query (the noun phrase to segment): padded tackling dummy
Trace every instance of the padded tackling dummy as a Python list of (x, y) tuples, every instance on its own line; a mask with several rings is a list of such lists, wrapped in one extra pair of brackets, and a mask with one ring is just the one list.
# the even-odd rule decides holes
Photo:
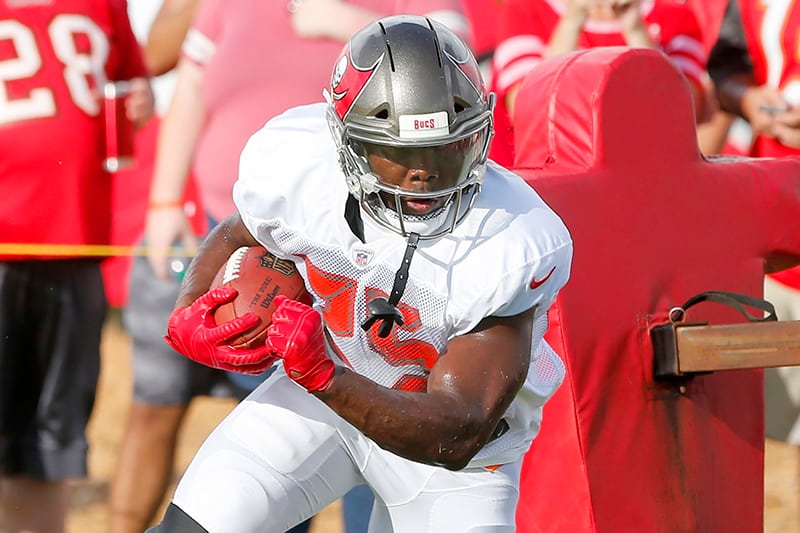
[[(800, 159), (762, 160), (705, 160), (697, 149), (689, 87), (661, 52), (646, 49), (596, 48), (545, 61), (523, 82), (517, 102), (516, 135), (518, 144), (516, 169), (564, 219), (574, 238), (575, 252), (571, 278), (553, 308), (548, 339), (565, 360), (568, 376), (554, 398), (545, 407), (542, 429), (524, 463), (518, 526), (523, 532), (707, 532), (760, 531), (763, 527), (763, 371), (759, 369), (718, 372), (669, 382), (655, 382), (649, 328), (667, 322), (668, 311), (701, 291), (722, 290), (761, 296), (765, 259), (800, 257)], [(692, 308), (687, 319), (717, 324), (743, 321), (736, 311), (708, 302)]]

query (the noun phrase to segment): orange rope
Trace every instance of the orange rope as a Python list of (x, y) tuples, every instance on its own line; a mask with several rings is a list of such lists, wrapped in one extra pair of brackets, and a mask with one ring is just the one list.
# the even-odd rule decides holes
[[(147, 255), (148, 248), (144, 246), (104, 245), (87, 245), (20, 243), (0, 243), (0, 255), (28, 256), (33, 257), (41, 256), (54, 257), (100, 257), (123, 256), (142, 256)], [(196, 252), (183, 247), (173, 247), (168, 250), (168, 255), (175, 257), (193, 257)]]

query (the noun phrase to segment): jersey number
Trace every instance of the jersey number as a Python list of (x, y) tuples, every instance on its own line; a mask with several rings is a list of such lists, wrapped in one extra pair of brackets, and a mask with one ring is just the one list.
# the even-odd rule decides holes
[[(363, 317), (354, 317), (357, 284), (355, 280), (322, 271), (306, 260), (309, 281), (315, 292), (324, 300), (323, 313), (327, 327), (333, 334), (344, 337), (353, 336)], [(438, 358), (438, 350), (432, 344), (416, 339), (401, 339), (398, 332), (412, 333), (420, 329), (421, 325), (419, 310), (401, 302), (398, 307), (403, 316), (404, 322), (403, 326), (395, 326), (388, 337), (380, 338), (377, 334), (378, 327), (374, 326), (367, 333), (371, 348), (382, 356), (387, 363), (396, 367), (411, 365), (421, 366), (427, 370), (431, 369)], [(424, 390), (425, 380), (418, 376), (408, 375), (397, 382), (393, 387), (405, 390)], [(364, 293), (367, 302), (375, 298), (388, 296), (384, 291), (374, 288), (367, 288)]]
[[(75, 105), (91, 116), (96, 116), (100, 110), (100, 105), (90, 85), (92, 75), (101, 76), (110, 51), (107, 37), (94, 21), (83, 15), (62, 14), (55, 17), (48, 26), (47, 32), (53, 51), (63, 67), (62, 74), (71, 98)], [(16, 55), (0, 61), (0, 125), (18, 121), (54, 116), (57, 110), (53, 90), (47, 87), (32, 88), (25, 96), (10, 97), (7, 83), (34, 77), (42, 67), (42, 54), (32, 30), (17, 20), (0, 20), (0, 41), (9, 41)], [(86, 35), (90, 44), (88, 53), (77, 50), (75, 36), (79, 34)]]

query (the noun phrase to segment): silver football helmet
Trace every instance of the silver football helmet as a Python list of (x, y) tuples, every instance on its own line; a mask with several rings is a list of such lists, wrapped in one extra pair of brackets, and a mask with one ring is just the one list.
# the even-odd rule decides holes
[[(451, 29), (426, 17), (401, 15), (380, 19), (355, 34), (344, 48), (335, 66), (327, 99), (329, 103), (327, 117), (350, 193), (358, 200), (365, 212), (382, 226), (405, 236), (415, 232), (423, 239), (435, 238), (450, 232), (463, 220), (473, 205), (483, 180), (489, 144), (493, 134), (492, 117), (494, 94), (487, 94), (477, 62), (469, 48)], [(372, 154), (403, 163), (404, 168), (419, 168), (427, 164), (434, 172), (448, 175), (424, 192), (389, 183), (378, 174), (370, 163)], [(431, 212), (414, 212), (408, 205), (434, 205)]]

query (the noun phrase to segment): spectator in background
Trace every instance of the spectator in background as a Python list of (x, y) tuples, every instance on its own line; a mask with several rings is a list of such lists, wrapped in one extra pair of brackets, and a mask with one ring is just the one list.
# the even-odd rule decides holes
[(513, 134), (510, 117), (514, 114), (514, 102), (519, 85), (528, 73), (544, 58), (576, 50), (604, 46), (623, 46), (659, 48), (665, 52), (687, 79), (693, 93), (697, 122), (706, 118), (707, 75), (705, 69), (706, 53), (702, 43), (702, 34), (693, 12), (688, 6), (664, 0), (510, 0), (505, 4), (493, 65), (492, 86), (498, 100), (496, 111), (496, 136), (490, 157), (502, 165), (512, 165), (514, 159)]
[[(137, 245), (142, 236), (155, 155), (155, 147), (157, 134), (163, 114), (169, 102), (174, 86), (174, 73), (168, 67), (168, 54), (174, 52), (173, 65), (176, 61), (182, 39), (177, 40), (177, 51), (170, 52), (170, 45), (160, 38), (158, 46), (153, 46), (144, 51), (143, 58), (151, 77), (150, 81), (155, 97), (156, 115), (141, 128), (136, 131), (134, 142), (134, 157), (133, 164), (120, 169), (112, 175), (112, 209), (111, 244), (122, 248)], [(129, 255), (116, 255), (102, 262), (102, 267), (107, 298), (110, 306), (115, 309), (124, 309), (128, 300), (128, 280), (133, 258)], [(133, 30), (141, 45), (146, 42), (149, 29), (155, 16), (162, 6), (162, 0), (137, 0), (128, 4), (128, 13)], [(191, 181), (186, 193), (187, 209), (194, 213), (192, 220), (199, 231), (205, 231), (205, 218), (198, 215), (196, 189)], [(169, 17), (174, 20), (198, 0), (169, 0)], [(165, 16), (163, 12), (158, 16)]]
[[(114, 175), (116, 217), (114, 223), (116, 238), (121, 244), (130, 245), (142, 236), (155, 154), (155, 144), (162, 117), (172, 97), (175, 83), (174, 67), (178, 60), (181, 45), (200, 0), (138, 0), (128, 4), (129, 16), (142, 44), (144, 62), (153, 77), (152, 82), (156, 98), (157, 117), (138, 133), (136, 140), (136, 165)], [(128, 313), (125, 307), (132, 299), (133, 306), (158, 305), (169, 306), (177, 294), (177, 284), (159, 283), (149, 287), (135, 283), (138, 278), (152, 279), (146, 258), (116, 257), (104, 264), (108, 290), (129, 282), (129, 274), (135, 277), (133, 291), (118, 289), (117, 304), (125, 309), (123, 317), (133, 345), (134, 406), (143, 398), (158, 401), (180, 401), (187, 389), (195, 389), (204, 393), (212, 391), (219, 396), (241, 396), (245, 393), (236, 389), (224, 375), (200, 372), (190, 373), (191, 366), (172, 356), (170, 349), (153, 334), (162, 326), (156, 317), (149, 319), (146, 313)], [(147, 527), (155, 514), (171, 478), (177, 438), (177, 426), (174, 433), (157, 433), (161, 427), (158, 414), (172, 415), (166, 406), (162, 412), (145, 413), (150, 416), (129, 417), (109, 495), (108, 510), (110, 533), (139, 533)], [(187, 208), (197, 205), (193, 187), (187, 187)], [(200, 231), (205, 230), (205, 218), (193, 217), (193, 227)]]
[[(0, 193), (3, 199), (0, 221), (0, 242), (40, 244), (43, 250), (35, 257), (4, 254), (0, 260), (0, 427), (0, 504), (8, 533), (62, 533), (70, 498), (68, 479), (87, 476), (86, 425), (93, 407), (100, 362), (100, 338), (107, 307), (97, 252), (99, 245), (108, 245), (111, 212), (110, 177), (103, 167), (105, 132), (101, 89), (107, 80), (131, 80), (132, 92), (125, 98), (126, 116), (139, 126), (151, 116), (154, 102), (136, 40), (131, 30), (124, 1), (75, 0), (70, 2), (0, 2), (2, 85), (0, 109)], [(68, 245), (85, 250), (65, 258), (58, 245)]]
[[(137, 260), (131, 275), (131, 295), (143, 296), (131, 299), (125, 314), (130, 325), (137, 321), (143, 326), (131, 332), (134, 339), (135, 395), (129, 417), (125, 442), (135, 442), (121, 458), (111, 497), (121, 505), (126, 504), (129, 523), (147, 527), (162, 500), (174, 459), (174, 446), (177, 433), (191, 398), (209, 391), (197, 388), (196, 375), (208, 376), (211, 369), (197, 365), (169, 350), (162, 338), (178, 290), (169, 268), (170, 249), (177, 244), (195, 250), (199, 239), (188, 222), (182, 200), (189, 171), (194, 172), (211, 226), (234, 211), (231, 187), (237, 176), (239, 155), (247, 138), (270, 118), (292, 105), (317, 102), (330, 77), (330, 65), (351, 33), (380, 16), (399, 12), (426, 13), (464, 34), (468, 27), (457, 0), (360, 0), (349, 2), (338, 0), (298, 0), (254, 3), (241, 0), (205, 0), (185, 41), (177, 69), (178, 79), (175, 93), (159, 134), (158, 149), (146, 225), (149, 265)], [(363, 504), (350, 514), (352, 498), (346, 498), (344, 507), (348, 531), (365, 531), (351, 526), (350, 518), (360, 518), (364, 525), (369, 515)], [(261, 379), (238, 375), (234, 379), (240, 390), (251, 390)], [(115, 533), (143, 530), (119, 529)], [(136, 349), (137, 338), (143, 349)]]
[[(768, 3), (749, 0), (732, 1), (728, 5), (718, 39), (709, 57), (709, 70), (718, 94), (721, 109), (746, 119), (752, 128), (753, 138), (747, 155), (755, 157), (784, 157), (800, 155), (800, 60), (797, 53), (800, 48), (800, 5), (794, 2)], [(768, 437), (800, 445), (800, 367), (767, 369), (766, 410), (766, 428)], [(800, 266), (766, 276), (764, 290), (765, 298), (774, 304), (779, 320), (800, 320)]]
[(495, 0), (462, 0), (462, 5), (470, 27), (471, 47), (483, 71), (483, 65), (490, 64), (497, 42), (497, 34), (502, 2)]

